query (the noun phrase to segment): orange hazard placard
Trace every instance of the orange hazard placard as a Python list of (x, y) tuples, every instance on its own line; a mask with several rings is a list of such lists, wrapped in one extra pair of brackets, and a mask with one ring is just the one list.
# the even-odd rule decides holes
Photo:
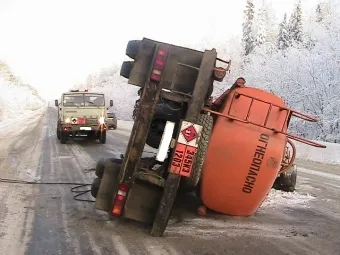
[(174, 153), (173, 160), (172, 160), (170, 168), (170, 172), (174, 174), (179, 174), (182, 176), (189, 177), (191, 173), (193, 165), (194, 159), (194, 157), (196, 153), (196, 147), (191, 146), (180, 143), (177, 143), (176, 146)]

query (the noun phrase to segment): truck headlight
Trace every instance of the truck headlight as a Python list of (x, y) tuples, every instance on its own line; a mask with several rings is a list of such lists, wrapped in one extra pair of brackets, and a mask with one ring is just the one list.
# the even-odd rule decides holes
[(70, 123), (71, 122), (70, 118), (66, 118), (64, 121), (66, 122), (64, 123)]
[(105, 123), (105, 118), (104, 117), (100, 117), (98, 120), (99, 124), (101, 124), (101, 125)]

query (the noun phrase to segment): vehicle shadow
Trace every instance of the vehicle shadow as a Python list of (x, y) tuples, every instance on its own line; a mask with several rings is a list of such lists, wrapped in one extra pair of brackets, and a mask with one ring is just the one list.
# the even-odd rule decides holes
[(67, 144), (73, 144), (80, 145), (85, 147), (98, 146), (102, 146), (98, 140), (92, 139), (89, 138), (85, 136), (80, 136), (82, 137), (74, 137), (70, 138), (67, 140)]

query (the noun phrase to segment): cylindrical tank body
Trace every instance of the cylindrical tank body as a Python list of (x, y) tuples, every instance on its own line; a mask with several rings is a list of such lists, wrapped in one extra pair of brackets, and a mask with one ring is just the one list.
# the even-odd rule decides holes
[[(287, 139), (286, 135), (267, 129), (269, 128), (277, 130), (287, 131), (287, 126), (285, 121), (288, 111), (264, 102), (267, 102), (283, 107), (284, 103), (280, 98), (265, 91), (253, 88), (238, 88), (231, 91), (221, 113), (242, 120), (247, 120), (253, 124), (239, 121), (220, 116), (216, 119), (204, 165), (201, 182), (201, 197), (204, 204), (210, 209), (220, 213), (237, 216), (249, 216), (256, 212), (269, 192), (279, 171)], [(238, 92), (245, 95), (234, 96)], [(253, 100), (250, 98), (256, 98), (261, 100)], [(264, 124), (268, 128), (264, 128)]]

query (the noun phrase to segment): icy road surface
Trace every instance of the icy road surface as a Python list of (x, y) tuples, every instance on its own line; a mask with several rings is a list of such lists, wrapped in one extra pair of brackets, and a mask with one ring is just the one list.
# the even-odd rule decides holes
[[(194, 254), (271, 254), (340, 254), (340, 166), (323, 165), (319, 163), (301, 162), (297, 192), (290, 194), (273, 191), (255, 216), (247, 218), (230, 217), (210, 214), (206, 217), (198, 217), (190, 203), (185, 201), (186, 207), (175, 211), (164, 238), (155, 238), (150, 236), (146, 228), (130, 222), (107, 221), (106, 215), (95, 211), (93, 203), (80, 202), (73, 199), (74, 194), (69, 191), (72, 186), (46, 185), (32, 185), (0, 183), (0, 254), (12, 255), (67, 254), (153, 254), (157, 255)], [(72, 141), (66, 145), (60, 144), (56, 137), (56, 123), (57, 113), (55, 109), (49, 108), (33, 119), (25, 118), (14, 124), (8, 124), (1, 129), (0, 178), (10, 178), (56, 182), (80, 182), (91, 183), (95, 173), (86, 170), (93, 167), (98, 159), (124, 153), (128, 141), (129, 129), (123, 129), (121, 124), (116, 131), (108, 132), (107, 144), (101, 145), (95, 142), (81, 141)], [(90, 195), (84, 196), (91, 199)]]

